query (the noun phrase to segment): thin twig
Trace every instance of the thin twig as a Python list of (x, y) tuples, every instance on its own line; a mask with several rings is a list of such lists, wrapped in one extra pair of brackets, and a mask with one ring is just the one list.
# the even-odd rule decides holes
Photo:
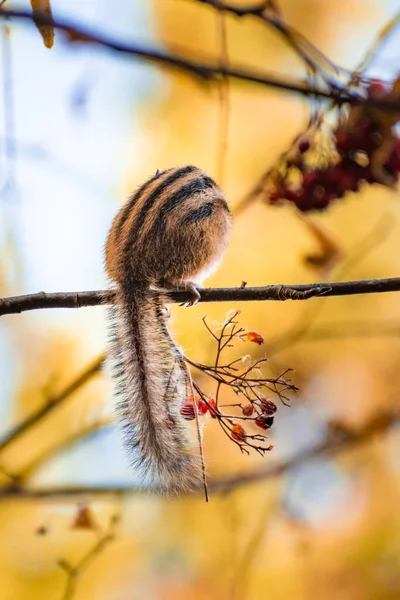
[[(229, 84), (229, 78), (225, 76), (221, 80), (219, 88), (219, 122), (218, 145), (218, 158), (217, 169), (219, 186), (223, 187), (227, 153), (228, 149), (228, 139), (229, 127), (230, 107)], [(222, 11), (217, 13), (217, 20), (220, 42), (220, 60), (221, 68), (225, 69), (228, 68), (228, 55), (227, 26), (225, 16)]]

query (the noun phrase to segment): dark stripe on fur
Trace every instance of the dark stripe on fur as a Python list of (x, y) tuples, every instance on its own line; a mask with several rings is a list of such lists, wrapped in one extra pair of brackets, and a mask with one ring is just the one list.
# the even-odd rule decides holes
[(160, 177), (164, 172), (157, 170), (154, 176), (141, 185), (137, 191), (133, 193), (133, 194), (129, 200), (122, 209), (121, 215), (119, 218), (115, 228), (115, 237), (117, 238), (121, 233), (123, 226), (128, 219), (131, 211), (134, 206), (146, 190), (150, 184)]
[(147, 434), (152, 440), (152, 444), (160, 454), (161, 450), (158, 443), (157, 431), (155, 427), (151, 409), (151, 399), (149, 398), (146, 368), (146, 358), (143, 353), (143, 343), (141, 327), (141, 312), (139, 308), (139, 304), (146, 301), (143, 290), (136, 289), (133, 293), (131, 288), (127, 294), (124, 294), (124, 307), (127, 312), (127, 316), (129, 321), (129, 325), (131, 329), (131, 341), (134, 345), (134, 349), (137, 365), (137, 377), (139, 382), (142, 408), (145, 412), (146, 425), (147, 429)]
[(168, 213), (172, 211), (186, 200), (192, 198), (193, 194), (200, 193), (206, 189), (215, 187), (216, 185), (213, 179), (207, 176), (200, 176), (200, 177), (182, 186), (176, 193), (171, 195), (162, 206), (154, 222), (149, 235), (151, 237), (156, 232), (160, 232), (163, 230), (163, 226)]
[(160, 194), (164, 192), (171, 185), (181, 178), (197, 169), (195, 166), (190, 165), (173, 171), (170, 176), (161, 183), (149, 196), (145, 201), (131, 227), (128, 238), (125, 245), (124, 253), (129, 253), (134, 240), (138, 235), (142, 227), (146, 217), (149, 211), (158, 198)]
[(182, 219), (182, 223), (187, 224), (195, 223), (200, 221), (212, 215), (215, 208), (215, 204), (211, 202), (207, 202), (207, 203), (198, 208), (188, 212)]

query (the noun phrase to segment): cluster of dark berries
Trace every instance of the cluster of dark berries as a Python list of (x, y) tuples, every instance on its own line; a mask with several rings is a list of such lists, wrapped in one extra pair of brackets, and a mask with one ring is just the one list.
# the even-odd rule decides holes
[[(377, 183), (391, 188), (396, 184), (400, 170), (400, 140), (394, 132), (394, 127), (400, 119), (400, 115), (392, 111), (385, 111), (378, 106), (360, 104), (351, 107), (347, 114), (343, 114), (336, 128), (331, 132), (334, 149), (334, 158), (329, 166), (319, 169), (307, 169), (306, 153), (310, 150), (314, 150), (312, 137), (299, 141), (297, 145), (297, 158), (293, 160), (293, 152), (290, 163), (282, 175), (275, 180), (275, 188), (269, 196), (270, 202), (274, 203), (283, 199), (293, 202), (300, 211), (325, 210), (333, 200), (341, 198), (348, 192), (357, 192), (363, 183)], [(398, 100), (400, 96), (400, 77), (389, 89), (381, 82), (371, 83), (367, 90), (368, 97), (374, 99)], [(300, 183), (294, 189), (289, 184), (286, 175), (292, 166), (296, 166), (300, 174)]]
[[(251, 417), (255, 411), (254, 405), (257, 405), (256, 413), (254, 419), (254, 424), (264, 430), (270, 429), (274, 422), (274, 416), (277, 410), (276, 404), (271, 400), (267, 398), (261, 398), (259, 401), (245, 405), (242, 409), (242, 412), (245, 417)], [(247, 433), (244, 427), (239, 424), (235, 424), (231, 431), (231, 437), (235, 440), (241, 442), (246, 441)], [(272, 449), (271, 445), (268, 449)]]

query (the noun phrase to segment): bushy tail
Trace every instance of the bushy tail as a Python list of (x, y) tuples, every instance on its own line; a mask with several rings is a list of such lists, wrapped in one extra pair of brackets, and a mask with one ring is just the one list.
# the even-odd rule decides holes
[(131, 455), (134, 466), (142, 470), (163, 492), (176, 493), (199, 489), (202, 480), (201, 465), (199, 453), (195, 451), (189, 426), (179, 412), (188, 392), (187, 378), (181, 365), (180, 353), (170, 337), (167, 329), (162, 300), (158, 294), (147, 288), (118, 288), (116, 304), (111, 308), (113, 338), (112, 349), (112, 372), (116, 382), (119, 399), (119, 409), (125, 430), (125, 443)]

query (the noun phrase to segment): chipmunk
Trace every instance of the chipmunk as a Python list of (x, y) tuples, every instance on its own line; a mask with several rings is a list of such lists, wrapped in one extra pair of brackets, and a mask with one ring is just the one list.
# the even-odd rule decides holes
[(197, 287), (205, 276), (219, 263), (226, 248), (230, 231), (230, 211), (222, 192), (215, 182), (200, 169), (193, 165), (157, 172), (133, 194), (114, 219), (107, 239), (105, 253), (106, 271), (116, 285), (116, 301), (112, 309), (112, 371), (121, 399), (119, 406), (121, 417), (125, 427), (125, 445), (132, 451), (133, 463), (142, 469), (163, 492), (176, 493), (198, 489), (202, 478), (200, 457), (192, 452), (188, 425), (179, 412), (188, 395), (188, 374), (183, 367), (182, 354), (168, 333), (165, 306), (166, 298), (159, 290), (187, 290), (193, 295), (188, 305), (195, 305), (200, 297)]

